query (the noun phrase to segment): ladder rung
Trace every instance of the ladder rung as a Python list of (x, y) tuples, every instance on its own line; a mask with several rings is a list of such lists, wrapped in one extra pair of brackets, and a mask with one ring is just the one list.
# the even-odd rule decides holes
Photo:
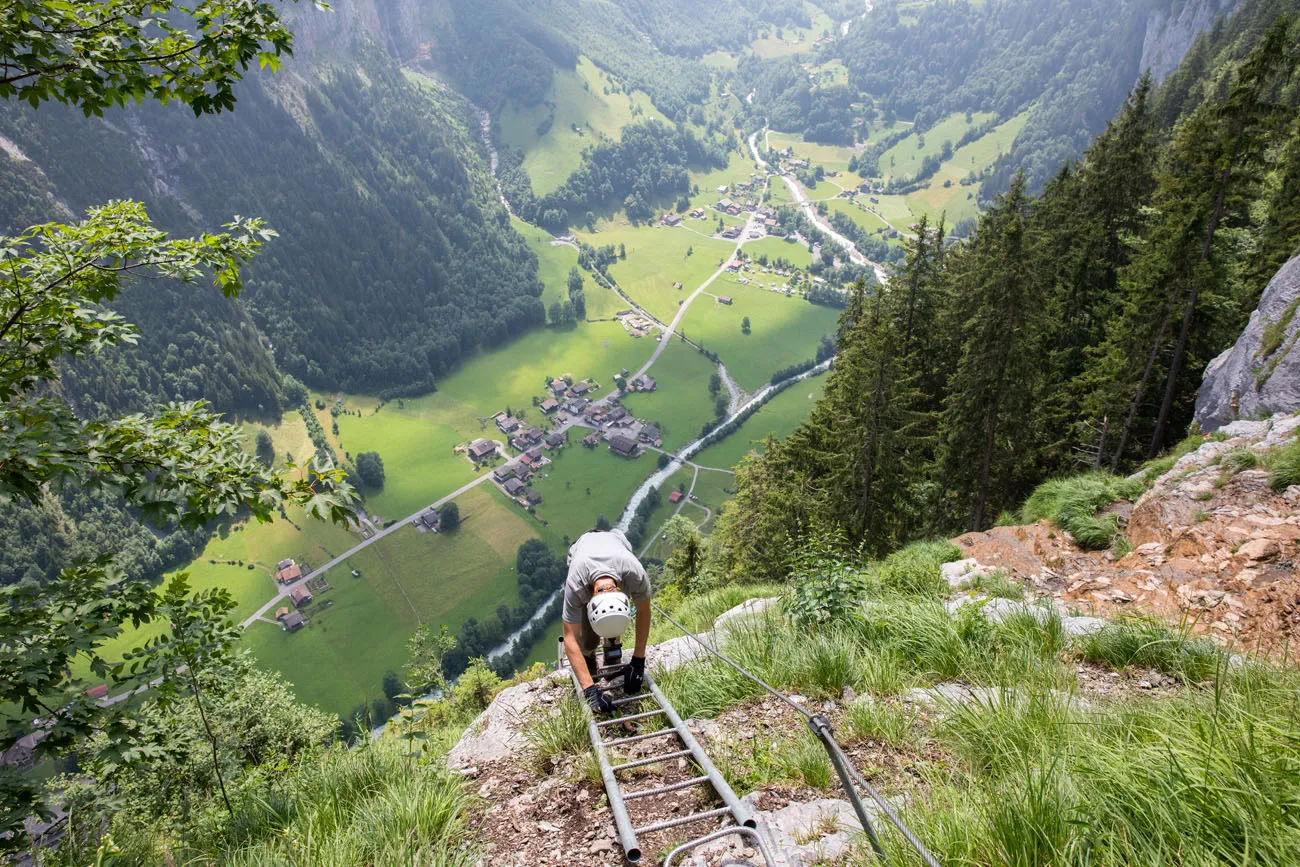
[(617, 706), (643, 700), (649, 698), (653, 698), (653, 695), (649, 693), (640, 693), (635, 695), (622, 697), (622, 698), (612, 700), (611, 703), (616, 706)]
[(675, 783), (644, 790), (623, 794), (624, 801), (628, 800), (662, 794), (687, 788), (710, 781), (709, 776), (705, 775)]
[(600, 727), (612, 725), (619, 723), (633, 721), (659, 715), (665, 712), (660, 708), (655, 710), (606, 720), (598, 721), (596, 726)]
[(607, 740), (601, 742), (603, 746), (611, 746), (631, 743), (671, 734), (676, 734), (676, 728), (666, 728), (655, 732), (623, 737)]
[(611, 770), (616, 771), (638, 767), (689, 755), (691, 754), (691, 750), (686, 749), (678, 751), (636, 760), (613, 766)]
[(667, 829), (706, 819), (724, 816), (730, 814), (730, 809), (724, 807), (657, 822), (643, 827), (633, 829), (634, 833), (638, 835)]

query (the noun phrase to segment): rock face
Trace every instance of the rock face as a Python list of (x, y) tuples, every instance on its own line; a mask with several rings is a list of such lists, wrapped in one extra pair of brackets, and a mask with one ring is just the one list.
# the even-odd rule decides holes
[(1300, 327), (1300, 256), (1285, 264), (1269, 283), (1246, 328), (1233, 346), (1208, 364), (1196, 403), (1195, 416), (1203, 431), (1212, 431), (1235, 420), (1256, 418), (1265, 413), (1290, 413), (1300, 409), (1300, 351), (1296, 350)]
[(1240, 0), (1188, 0), (1174, 14), (1161, 10), (1154, 11), (1148, 21), (1139, 70), (1150, 70), (1156, 82), (1160, 82), (1176, 68), (1199, 34), (1213, 25), (1220, 15), (1229, 14), (1240, 5)]

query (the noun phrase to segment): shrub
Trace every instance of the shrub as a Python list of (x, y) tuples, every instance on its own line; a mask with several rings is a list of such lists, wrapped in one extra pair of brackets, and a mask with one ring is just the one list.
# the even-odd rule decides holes
[(1098, 514), (1099, 510), (1117, 500), (1132, 500), (1141, 493), (1143, 486), (1139, 481), (1125, 479), (1100, 472), (1094, 472), (1079, 476), (1053, 480), (1040, 485), (1026, 502), (1022, 510), (1022, 517), (1026, 523), (1048, 520), (1071, 534), (1082, 548), (1099, 549), (1109, 546), (1118, 531), (1118, 518), (1112, 514)]
[(786, 610), (795, 622), (808, 627), (823, 627), (846, 618), (861, 593), (862, 585), (857, 575), (845, 567), (826, 564), (823, 569), (812, 573), (804, 573), (796, 578), (786, 604)]
[(1300, 438), (1287, 445), (1272, 451), (1267, 457), (1267, 465), (1270, 472), (1270, 485), (1274, 490), (1281, 491), (1292, 485), (1300, 484)]
[(488, 707), (501, 684), (501, 679), (481, 656), (471, 661), (468, 667), (460, 676), (455, 686), (451, 689), (450, 698), (452, 705), (458, 710), (479, 713)]

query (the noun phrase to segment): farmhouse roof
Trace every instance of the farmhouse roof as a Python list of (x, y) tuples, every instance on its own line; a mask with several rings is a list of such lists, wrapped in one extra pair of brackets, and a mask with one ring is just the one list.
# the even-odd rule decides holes
[(286, 606), (281, 606), (276, 610), (275, 614), (275, 618), (278, 620), (291, 613), (291, 609)]
[(493, 470), (493, 476), (496, 481), (502, 482), (509, 478), (513, 477), (515, 473), (514, 469), (508, 465), (504, 465)]
[(484, 439), (479, 439), (472, 443), (469, 448), (470, 454), (476, 458), (482, 458), (494, 452), (496, 448), (496, 444), (492, 440)]
[(512, 478), (503, 483), (505, 489), (511, 496), (516, 496), (524, 490), (525, 486), (518, 479)]
[(539, 408), (545, 415), (555, 411), (560, 405), (556, 400), (548, 398), (540, 403)]
[(526, 499), (529, 504), (534, 505), (539, 504), (543, 498), (536, 490), (530, 490), (526, 495)]
[(294, 631), (300, 628), (304, 625), (305, 621), (301, 613), (294, 611), (286, 615), (282, 621), (282, 628), (287, 631)]
[(626, 456), (635, 454), (637, 447), (636, 441), (626, 436), (620, 434), (609, 438), (610, 450), (618, 454)]
[(276, 573), (275, 578), (278, 582), (285, 583), (290, 583), (299, 579), (302, 577), (302, 571), (299, 565), (290, 560), (290, 565), (282, 569)]
[(300, 606), (312, 600), (312, 593), (304, 586), (300, 586), (293, 589), (290, 593), (290, 599), (295, 606)]
[(669, 499), (669, 503), (677, 503), (683, 499), (683, 495), (681, 491), (675, 491), (670, 492)]

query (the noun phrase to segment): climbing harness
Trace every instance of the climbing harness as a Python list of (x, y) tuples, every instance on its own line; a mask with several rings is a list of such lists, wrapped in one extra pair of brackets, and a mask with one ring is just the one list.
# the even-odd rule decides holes
[(655, 610), (697, 644), (804, 717), (810, 729), (825, 749), (847, 795), (877, 856), (883, 861), (886, 855), (854, 785), (861, 787), (875, 803), (886, 817), (929, 867), (940, 867), (939, 863), (901, 819), (892, 807), (860, 774), (834, 738), (833, 728), (824, 714), (813, 714), (750, 672), (721, 652), (702, 640), (652, 601)]
[[(735, 823), (681, 843), (669, 853), (663, 867), (670, 867), (685, 853), (703, 844), (734, 835), (753, 842), (768, 867), (778, 867), (767, 842), (758, 829), (753, 810), (741, 802), (647, 671), (642, 692), (611, 699), (616, 709), (649, 701), (655, 708), (605, 719), (597, 719), (584, 702), (588, 723), (588, 734), (598, 761), (620, 842), (627, 862), (634, 865), (640, 862), (642, 855), (637, 836), (713, 819), (731, 819)], [(707, 784), (714, 789), (725, 806), (634, 827), (628, 810), (628, 802)], [(641, 790), (624, 791), (618, 772), (680, 758), (689, 758), (704, 774), (681, 781)], [(641, 742), (674, 735), (686, 748), (611, 765), (607, 748)], [(603, 732), (622, 724), (655, 718), (664, 717), (669, 726), (650, 732), (604, 739)], [(594, 680), (622, 674), (625, 665), (608, 665), (591, 672)], [(560, 638), (558, 666), (562, 671), (568, 664)], [(582, 692), (576, 672), (570, 667), (571, 678), (578, 693)]]

